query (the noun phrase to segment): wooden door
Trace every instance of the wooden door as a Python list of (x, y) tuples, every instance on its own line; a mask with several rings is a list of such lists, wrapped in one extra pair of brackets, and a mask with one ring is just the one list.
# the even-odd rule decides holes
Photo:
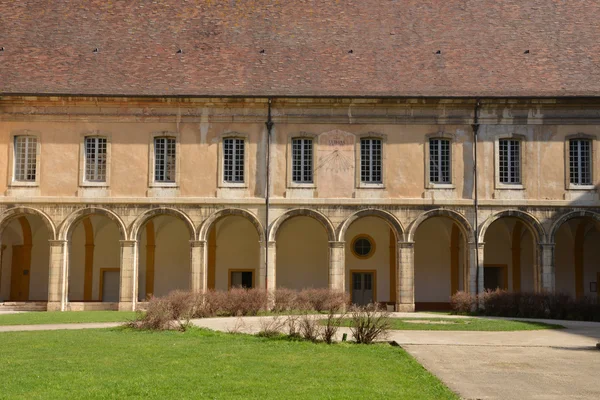
[(25, 246), (21, 245), (14, 245), (12, 251), (11, 274), (11, 284), (10, 299), (13, 301), (26, 301), (29, 299), (29, 295), (30, 273), (28, 260), (26, 258), (28, 255)]

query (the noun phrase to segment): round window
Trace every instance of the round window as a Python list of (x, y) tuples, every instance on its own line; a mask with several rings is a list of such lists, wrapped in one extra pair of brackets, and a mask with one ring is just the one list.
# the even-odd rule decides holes
[(368, 236), (364, 235), (360, 235), (355, 238), (352, 243), (352, 250), (356, 257), (361, 258), (366, 258), (370, 257), (373, 253), (375, 249), (374, 243), (372, 239)]

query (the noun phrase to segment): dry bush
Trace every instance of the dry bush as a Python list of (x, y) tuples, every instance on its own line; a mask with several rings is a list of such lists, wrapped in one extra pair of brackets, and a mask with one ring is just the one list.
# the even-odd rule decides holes
[(452, 312), (454, 314), (470, 314), (476, 309), (477, 305), (477, 297), (470, 294), (469, 292), (460, 291), (452, 295), (450, 301)]
[(315, 342), (318, 341), (321, 335), (322, 327), (320, 324), (320, 320), (314, 315), (308, 314), (304, 314), (300, 316), (299, 324), (299, 328), (300, 336), (305, 339)]
[(272, 311), (279, 313), (287, 311), (298, 310), (298, 292), (294, 290), (285, 288), (277, 288), (273, 293), (274, 301), (274, 305)]
[(184, 291), (176, 290), (163, 297), (154, 297), (149, 300), (145, 314), (139, 314), (137, 320), (132, 322), (130, 326), (141, 329), (160, 330), (176, 329), (184, 331), (190, 326), (190, 319), (194, 317), (195, 309), (199, 302), (199, 296), (194, 293)]
[(390, 328), (390, 322), (389, 317), (390, 313), (385, 310), (381, 309), (377, 303), (372, 303), (368, 305), (360, 307), (356, 306), (351, 309), (351, 326), (350, 328), (355, 340), (357, 343), (370, 344), (379, 339), (385, 339)]
[(258, 312), (266, 308), (268, 295), (265, 290), (256, 289), (232, 288), (229, 292), (219, 291), (209, 291), (204, 297), (207, 314), (218, 316), (242, 316), (257, 315)]
[(344, 292), (327, 289), (305, 289), (298, 293), (297, 300), (297, 305), (298, 309), (308, 309), (320, 312), (331, 310), (340, 310), (345, 308), (349, 301), (349, 295)]
[(301, 337), (300, 330), (300, 322), (301, 316), (299, 315), (287, 315), (286, 318), (285, 322), (285, 326), (287, 329), (287, 336), (291, 338), (299, 338)]
[(332, 344), (339, 328), (342, 324), (346, 314), (342, 313), (337, 314), (335, 310), (330, 310), (325, 319), (325, 325), (322, 329), (322, 337), (324, 341), (328, 344)]
[(271, 317), (261, 318), (259, 322), (260, 329), (257, 336), (271, 338), (281, 336), (286, 324), (286, 320), (278, 315), (277, 316)]

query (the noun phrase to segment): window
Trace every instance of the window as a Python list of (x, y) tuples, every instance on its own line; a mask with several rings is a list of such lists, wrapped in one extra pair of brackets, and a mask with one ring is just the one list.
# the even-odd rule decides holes
[(360, 153), (361, 165), (361, 174), (360, 178), (362, 183), (382, 183), (382, 141), (379, 139), (361, 139), (360, 145), (361, 147)]
[(522, 141), (514, 139), (499, 139), (499, 182), (503, 184), (521, 184), (521, 157), (520, 159), (521, 151), (520, 149)]
[(156, 182), (166, 182), (168, 183), (175, 182), (176, 174), (176, 139), (172, 137), (156, 137), (154, 140), (154, 161), (155, 165), (154, 172), (154, 178)]
[(451, 165), (450, 140), (444, 139), (430, 139), (429, 144), (429, 173), (430, 177), (429, 178), (431, 183), (444, 184), (451, 184)]
[(249, 289), (254, 287), (253, 271), (230, 271), (230, 288), (238, 287), (245, 288)]
[(371, 257), (374, 253), (375, 249), (375, 243), (373, 239), (369, 236), (365, 234), (362, 234), (357, 236), (352, 240), (351, 245), (351, 250), (354, 255), (358, 258), (362, 258), (362, 259)]
[(591, 140), (587, 139), (571, 139), (569, 142), (569, 167), (570, 183), (573, 185), (592, 185), (591, 166)]
[(104, 137), (85, 137), (85, 180), (88, 182), (106, 182), (107, 162), (107, 139)]
[(33, 136), (16, 136), (14, 140), (14, 181), (31, 182), (35, 182), (37, 171), (37, 138)]
[(244, 139), (234, 138), (227, 138), (223, 140), (224, 160), (223, 178), (226, 183), (244, 183), (244, 161), (245, 143)]
[(292, 181), (296, 183), (313, 183), (313, 143), (312, 139), (297, 138), (292, 140)]

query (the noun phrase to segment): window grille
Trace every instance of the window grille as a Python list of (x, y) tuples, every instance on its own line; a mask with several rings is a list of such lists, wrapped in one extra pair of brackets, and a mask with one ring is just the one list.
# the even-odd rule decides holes
[(499, 182), (505, 184), (521, 184), (521, 159), (520, 157), (521, 153), (520, 149), (522, 141), (513, 139), (501, 139), (499, 142)]
[(591, 141), (587, 139), (573, 139), (569, 141), (569, 159), (570, 179), (570, 183), (574, 185), (592, 185), (591, 166)]
[(361, 182), (366, 183), (382, 183), (382, 141), (379, 139), (361, 139)]
[(34, 182), (36, 180), (37, 166), (37, 138), (32, 136), (16, 136), (14, 144), (14, 181)]
[(85, 137), (85, 180), (89, 182), (106, 182), (107, 160), (107, 139), (103, 137)]
[(313, 139), (299, 139), (292, 139), (292, 181), (298, 183), (313, 183)]
[(154, 173), (156, 182), (175, 182), (176, 174), (176, 139), (171, 137), (157, 137), (154, 139), (155, 161), (155, 169)]
[(228, 138), (223, 141), (224, 155), (224, 181), (230, 183), (244, 183), (244, 171), (245, 143), (244, 139), (232, 138)]
[(430, 165), (430, 183), (447, 184), (451, 183), (451, 163), (450, 144), (450, 140), (442, 139), (430, 139), (429, 143), (430, 159), (429, 161)]

